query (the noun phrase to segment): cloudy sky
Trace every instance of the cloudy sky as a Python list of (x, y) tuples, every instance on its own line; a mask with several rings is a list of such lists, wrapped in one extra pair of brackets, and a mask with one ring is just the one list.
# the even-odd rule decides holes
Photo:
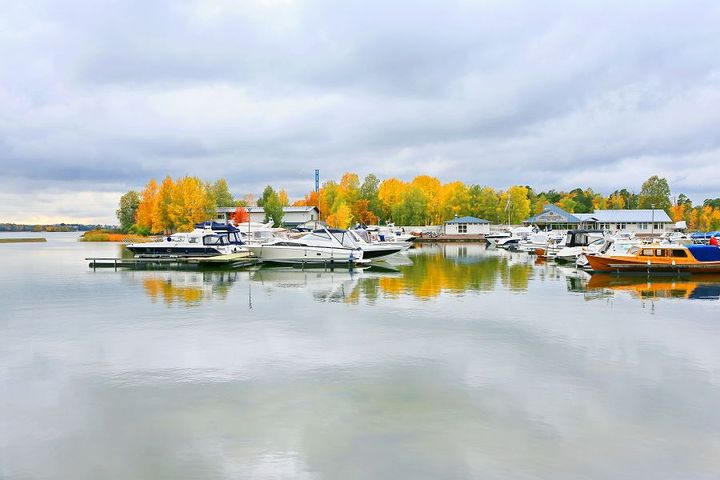
[(292, 199), (312, 188), (313, 169), (320, 167), (322, 178), (338, 178), (345, 170), (410, 179), (418, 173), (502, 188), (519, 183), (542, 189), (587, 186), (606, 193), (622, 186), (638, 190), (643, 180), (654, 173), (668, 177), (674, 193), (684, 192), (696, 200), (720, 196), (720, 6), (716, 0), (676, 1), (460, 1), (126, 0), (4, 0), (0, 10), (0, 222), (112, 222), (119, 194), (140, 187), (151, 177), (197, 175), (207, 179), (227, 178), (234, 194), (259, 193), (267, 183), (287, 189)]

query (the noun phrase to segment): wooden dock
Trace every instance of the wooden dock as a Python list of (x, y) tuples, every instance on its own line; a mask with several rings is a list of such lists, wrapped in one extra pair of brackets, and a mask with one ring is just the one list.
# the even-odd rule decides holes
[(145, 257), (123, 258), (101, 257), (89, 257), (85, 259), (90, 262), (89, 267), (94, 269), (101, 268), (132, 268), (158, 266), (180, 266), (191, 265), (205, 267), (221, 267), (240, 268), (258, 264), (261, 261), (249, 252), (240, 252), (238, 253), (205, 257)]

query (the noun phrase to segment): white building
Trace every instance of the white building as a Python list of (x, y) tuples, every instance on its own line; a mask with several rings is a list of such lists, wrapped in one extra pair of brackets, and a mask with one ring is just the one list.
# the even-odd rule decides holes
[(543, 212), (530, 218), (522, 223), (529, 225), (535, 225), (542, 229), (594, 229), (610, 231), (642, 233), (661, 233), (674, 230), (674, 223), (663, 209), (647, 209), (597, 210), (592, 213), (569, 213), (554, 205), (550, 204), (545, 206)]
[[(287, 227), (291, 228), (306, 222), (319, 220), (319, 211), (317, 207), (313, 206), (300, 206), (296, 207), (290, 206), (288, 207), (283, 207), (283, 213), (282, 224)], [(263, 207), (245, 207), (249, 215), (251, 222), (264, 222), (265, 216), (265, 212)], [(218, 207), (217, 212), (216, 221), (223, 223), (227, 223), (231, 216), (235, 211), (236, 207)]]
[(490, 223), (489, 221), (469, 216), (455, 218), (444, 223), (444, 234), (449, 235), (477, 235), (490, 233)]

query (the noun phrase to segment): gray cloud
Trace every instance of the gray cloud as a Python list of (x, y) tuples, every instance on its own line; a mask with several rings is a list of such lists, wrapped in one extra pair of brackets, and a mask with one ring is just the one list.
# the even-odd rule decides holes
[(0, 190), (5, 194), (0, 219), (20, 219), (26, 207), (69, 220), (74, 207), (88, 213), (87, 206), (73, 203), (77, 195), (62, 194), (64, 204), (34, 205), (37, 191), (96, 192), (98, 221), (113, 221), (113, 194), (140, 187), (151, 176), (196, 174), (205, 178), (226, 177), (235, 193), (259, 192), (268, 182), (299, 196), (310, 188), (313, 168), (320, 168), (324, 178), (338, 177), (347, 170), (408, 178), (420, 173), (502, 187), (520, 182), (544, 189), (589, 186), (606, 193), (620, 187), (638, 188), (653, 173), (667, 176), (675, 192), (687, 192), (696, 199), (720, 195), (718, 168), (720, 110), (719, 7), (716, 2), (605, 2), (597, 4), (476, 1), (436, 2), (349, 2), (270, 0), (251, 2), (200, 0), (188, 2), (58, 2), (40, 0), (5, 4), (0, 19)]

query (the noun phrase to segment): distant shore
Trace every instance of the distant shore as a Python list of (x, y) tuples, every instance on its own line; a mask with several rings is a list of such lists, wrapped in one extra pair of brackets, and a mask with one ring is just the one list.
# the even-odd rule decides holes
[(47, 242), (46, 238), (42, 237), (21, 237), (19, 238), (0, 238), (0, 243), (18, 243)]

